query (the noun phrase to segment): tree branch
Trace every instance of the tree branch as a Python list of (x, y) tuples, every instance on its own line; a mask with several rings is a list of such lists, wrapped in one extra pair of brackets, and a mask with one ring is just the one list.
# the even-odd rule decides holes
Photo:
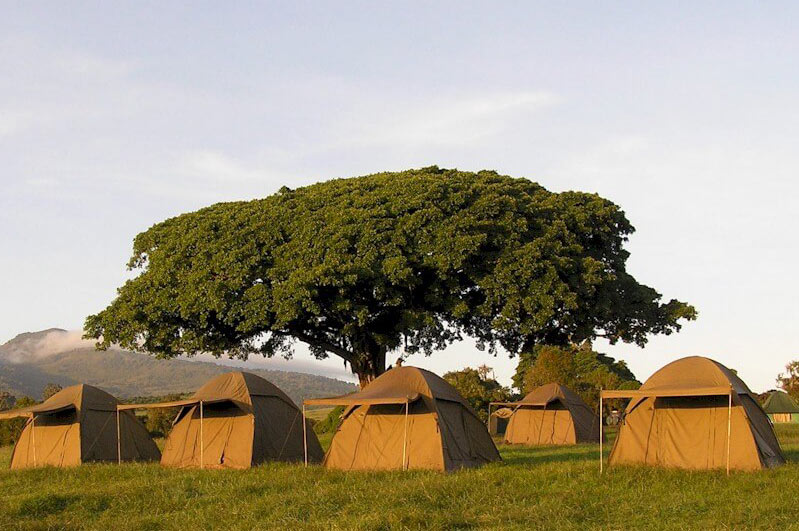
[(290, 335), (308, 344), (319, 347), (336, 355), (351, 363), (354, 358), (354, 354), (347, 350), (326, 340), (319, 339), (303, 332), (292, 331), (285, 334), (286, 335)]

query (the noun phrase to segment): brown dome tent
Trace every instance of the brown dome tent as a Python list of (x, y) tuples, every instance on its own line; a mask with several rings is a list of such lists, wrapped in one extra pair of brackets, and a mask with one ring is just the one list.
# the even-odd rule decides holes
[(450, 470), (466, 467), (473, 467), (500, 460), (499, 454), (483, 422), (479, 419), (463, 397), (450, 384), (431, 372), (416, 367), (405, 366), (391, 369), (376, 379), (362, 391), (340, 397), (304, 401), (308, 405), (346, 405), (342, 420), (324, 460), (324, 465), (329, 468), (350, 470), (359, 469), (421, 469)]
[(632, 398), (626, 409), (620, 429), (609, 458), (609, 464), (643, 464), (690, 469), (708, 469), (721, 468), (743, 470), (753, 470), (780, 465), (785, 461), (769, 420), (746, 384), (724, 365), (705, 357), (687, 357), (668, 364), (653, 374), (638, 391), (603, 391), (602, 398)]
[[(265, 461), (302, 461), (304, 456), (303, 439), (303, 419), (299, 409), (285, 393), (263, 378), (247, 372), (229, 372), (213, 378), (186, 400), (153, 404), (135, 404), (120, 406), (120, 410), (137, 408), (180, 407), (164, 447), (160, 464), (175, 467), (230, 468), (244, 469)], [(320, 462), (324, 454), (313, 431), (309, 430), (307, 441), (309, 459)]]
[(555, 383), (549, 383), (535, 389), (518, 402), (496, 402), (491, 405), (512, 406), (514, 409), (505, 433), (504, 442), (510, 444), (545, 445), (568, 445), (585, 442), (598, 442), (599, 438), (598, 418), (578, 395), (566, 387)]
[(37, 466), (74, 466), (93, 461), (107, 461), (158, 460), (160, 456), (159, 450), (144, 427), (131, 412), (123, 412), (117, 417), (117, 398), (93, 386), (81, 384), (66, 388), (52, 396), (40, 405), (0, 413), (0, 420), (24, 416), (29, 419), (14, 449), (11, 461), (11, 468), (23, 468)]

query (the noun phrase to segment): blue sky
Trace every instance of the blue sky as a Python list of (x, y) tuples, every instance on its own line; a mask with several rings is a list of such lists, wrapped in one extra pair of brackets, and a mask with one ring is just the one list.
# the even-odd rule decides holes
[[(0, 341), (22, 332), (51, 326), (79, 329), (86, 315), (103, 308), (129, 273), (124, 269), (134, 235), (160, 220), (219, 201), (263, 197), (285, 185), (292, 187), (333, 178), (432, 165), (470, 170), (489, 169), (538, 181), (549, 189), (595, 191), (621, 205), (637, 229), (629, 244), (629, 269), (641, 281), (697, 306), (701, 318), (676, 336), (654, 338), (645, 350), (623, 344), (603, 349), (625, 360), (642, 380), (666, 362), (688, 354), (708, 355), (734, 368), (756, 390), (768, 389), (785, 364), (799, 355), (796, 267), (799, 257), (796, 215), (799, 130), (798, 5), (791, 3), (702, 2), (677, 8), (661, 3), (420, 3), (183, 3), (0, 2)], [(467, 342), (427, 359), (416, 356), (409, 361), (440, 372), (486, 361), (506, 383), (516, 361), (479, 354)], [(326, 363), (287, 365), (343, 374), (337, 359)]]

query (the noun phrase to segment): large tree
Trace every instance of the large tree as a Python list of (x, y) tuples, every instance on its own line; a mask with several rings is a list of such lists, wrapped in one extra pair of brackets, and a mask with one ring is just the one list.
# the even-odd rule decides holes
[(574, 192), (553, 193), (528, 180), (512, 178), (489, 171), (474, 173), (432, 168), (329, 181), (293, 190), (286, 188), (264, 199), (220, 204), (160, 222), (136, 237), (129, 267), (140, 273), (119, 289), (117, 298), (106, 309), (86, 319), (86, 337), (98, 338), (100, 348), (115, 344), (165, 357), (204, 352), (244, 358), (254, 353), (291, 355), (293, 342), (305, 342), (316, 357), (340, 356), (365, 385), (385, 370), (387, 352), (431, 353), (468, 334), (493, 353), (501, 345), (513, 355), (540, 343), (566, 344), (600, 336), (644, 345), (648, 334), (679, 331), (681, 319), (695, 319), (695, 308), (676, 299), (662, 304), (659, 292), (638, 282), (626, 271), (624, 242), (634, 229), (618, 206), (594, 194)]

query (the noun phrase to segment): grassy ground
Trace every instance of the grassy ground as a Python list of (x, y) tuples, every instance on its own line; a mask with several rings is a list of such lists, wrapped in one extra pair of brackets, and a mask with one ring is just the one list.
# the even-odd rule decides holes
[(72, 469), (6, 470), (11, 448), (0, 448), (0, 529), (88, 528), (93, 529), (239, 529), (262, 528), (291, 529), (474, 529), (631, 529), (774, 529), (795, 527), (799, 521), (799, 510), (792, 498), (799, 480), (799, 425), (777, 427), (789, 464), (784, 467), (753, 473), (694, 472), (634, 467), (612, 469), (601, 477), (598, 473), (598, 446), (589, 444), (566, 448), (532, 448), (500, 447), (504, 462), (450, 474), (427, 472), (344, 473), (297, 465), (269, 464), (247, 471), (170, 470), (154, 465), (90, 465)]

